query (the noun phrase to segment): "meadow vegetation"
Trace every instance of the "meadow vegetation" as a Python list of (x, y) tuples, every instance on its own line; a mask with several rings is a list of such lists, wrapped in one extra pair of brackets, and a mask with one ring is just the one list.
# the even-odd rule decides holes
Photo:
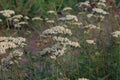
[(0, 80), (120, 80), (120, 0), (0, 0)]

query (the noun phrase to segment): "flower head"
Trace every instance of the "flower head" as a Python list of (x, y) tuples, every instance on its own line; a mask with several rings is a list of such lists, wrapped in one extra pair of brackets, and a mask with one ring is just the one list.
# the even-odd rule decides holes
[(118, 38), (120, 35), (120, 31), (116, 31), (112, 33), (112, 36)]
[(89, 44), (96, 44), (94, 40), (87, 40), (85, 41)]
[(1, 14), (6, 17), (11, 17), (12, 14), (14, 14), (16, 13), (12, 10), (3, 10), (1, 11), (0, 12)]
[(66, 7), (62, 9), (64, 10), (63, 11), (73, 10), (72, 9), (71, 7)]
[(104, 15), (109, 14), (109, 13), (100, 8), (93, 8), (93, 12), (95, 12), (99, 14), (103, 14)]

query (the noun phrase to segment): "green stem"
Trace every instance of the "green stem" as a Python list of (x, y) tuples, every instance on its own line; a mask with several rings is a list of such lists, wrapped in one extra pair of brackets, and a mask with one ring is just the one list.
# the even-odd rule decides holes
[(59, 65), (60, 66), (63, 72), (64, 77), (67, 78), (65, 70), (63, 64), (62, 66), (60, 60), (57, 59), (56, 62), (59, 69)]
[(5, 80), (4, 76), (4, 72), (1, 67), (1, 80)]
[(63, 2), (63, 1), (64, 0), (62, 0), (60, 5), (58, 9), (59, 11), (62, 6)]
[(7, 29), (9, 30), (10, 29), (9, 22), (8, 18), (6, 19), (7, 23)]

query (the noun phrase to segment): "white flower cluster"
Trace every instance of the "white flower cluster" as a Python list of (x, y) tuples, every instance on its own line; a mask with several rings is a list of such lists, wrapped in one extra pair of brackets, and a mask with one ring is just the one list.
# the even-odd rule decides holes
[(54, 35), (53, 40), (61, 43), (63, 45), (67, 45), (65, 46), (69, 45), (75, 47), (80, 47), (79, 43), (78, 42), (74, 42), (67, 38), (68, 37), (63, 38), (65, 37), (59, 37), (55, 36)]
[[(5, 23), (10, 25), (7, 25), (8, 27), (12, 25), (14, 25), (14, 27), (18, 27), (18, 28), (22, 26), (23, 25), (28, 24), (29, 17), (28, 16), (24, 16), (20, 14), (16, 15), (14, 14), (16, 13), (12, 10), (4, 10), (0, 11), (0, 13), (5, 17), (6, 17), (7, 22), (6, 20), (7, 23)], [(4, 19), (3, 18), (3, 20), (4, 20)]]
[(90, 2), (88, 1), (84, 1), (86, 2), (80, 2), (79, 7), (86, 6), (90, 6)]
[(90, 79), (84, 78), (78, 78), (78, 80), (88, 80)]
[(101, 19), (101, 21), (106, 17), (102, 15), (98, 15), (90, 13), (91, 14), (87, 14), (88, 19), (89, 18), (93, 17)]
[(15, 50), (13, 52), (9, 53), (9, 55), (8, 56), (1, 59), (1, 67), (2, 69), (6, 69), (11, 65), (15, 63), (18, 63), (18, 60), (21, 60), (21, 56), (23, 55), (23, 51), (19, 49)]
[[(109, 14), (108, 10), (107, 12), (105, 1), (106, 2), (105, 0), (99, 0), (101, 1), (97, 2), (95, 7), (92, 7), (92, 6), (89, 1), (81, 2), (79, 6), (83, 11), (84, 8), (85, 12), (86, 10), (88, 14), (87, 15), (88, 18), (94, 17), (98, 19), (99, 17), (101, 21), (103, 20), (105, 15)], [(88, 10), (92, 9), (91, 10), (91, 11)]]
[(55, 27), (45, 30), (42, 34), (45, 36), (51, 36), (51, 37), (55, 43), (52, 47), (50, 47), (46, 48), (41, 51), (40, 50), (41, 55), (49, 54), (50, 56), (50, 58), (55, 59), (60, 56), (64, 54), (67, 49), (68, 46), (76, 47), (80, 47), (79, 43), (77, 42), (72, 41), (66, 37), (62, 37), (62, 35), (65, 36), (66, 34), (71, 35), (72, 35), (72, 33), (70, 29), (67, 29), (62, 26), (55, 26)]
[(55, 21), (53, 20), (48, 20), (45, 22), (50, 23), (55, 23)]
[(12, 16), (11, 15), (15, 14), (16, 13), (12, 10), (4, 10), (0, 11), (0, 12), (3, 16), (8, 18)]
[(26, 39), (21, 37), (15, 37), (17, 38), (13, 37), (0, 37), (0, 56), (4, 55), (8, 55), (6, 56), (1, 58), (0, 67), (2, 67), (2, 69), (9, 67), (9, 65), (16, 63), (18, 63), (18, 60), (22, 58), (21, 57), (23, 54), (23, 50), (22, 49), (26, 44), (25, 45)]
[(92, 24), (88, 24), (90, 25), (85, 26), (85, 28), (90, 29), (100, 29), (100, 28)]
[(106, 7), (106, 3), (105, 5), (106, 1), (107, 0), (100, 0), (97, 5), (99, 6), (97, 7), (101, 6)]
[(0, 22), (2, 22), (2, 19), (0, 19)]
[(57, 43), (51, 47), (48, 47), (44, 49), (40, 52), (42, 54), (40, 55), (45, 55), (46, 53), (51, 56), (50, 57), (50, 58), (55, 59), (58, 57), (63, 55), (67, 49), (67, 45), (70, 45), (76, 47), (80, 47), (79, 43), (78, 42), (74, 42), (68, 43), (67, 42), (63, 44), (62, 42), (62, 45), (59, 41), (59, 43)]
[(28, 16), (24, 16), (24, 19), (29, 20), (30, 18)]
[(55, 59), (56, 59), (56, 57), (63, 55), (65, 52), (66, 48), (65, 44), (63, 47), (60, 43), (57, 43), (51, 47), (48, 47), (44, 49), (40, 52), (42, 54), (40, 55), (45, 55), (46, 53), (51, 56), (50, 57), (50, 58)]
[(66, 15), (66, 19), (69, 20), (73, 20), (78, 21), (78, 20), (77, 16), (73, 15)]
[(53, 39), (54, 40), (58, 42), (69, 42), (69, 39), (65, 37), (66, 38), (54, 36)]
[(54, 27), (53, 27), (44, 31), (42, 34), (45, 35), (52, 35), (61, 34), (65, 34), (72, 35), (72, 33), (70, 29), (67, 29), (62, 26), (56, 26)]
[(66, 21), (73, 20), (77, 22), (78, 20), (77, 16), (68, 14), (69, 15), (67, 15), (64, 17), (59, 18), (58, 20), (61, 21)]
[(90, 18), (94, 15), (91, 13), (86, 15), (88, 16), (86, 17)]
[[(13, 22), (14, 27), (19, 27), (17, 28), (21, 27), (21, 25), (29, 24), (28, 23), (28, 21), (26, 21), (30, 18), (27, 16), (24, 17), (23, 15), (19, 14), (20, 15), (15, 15), (12, 17), (8, 19), (10, 20), (8, 21)], [(23, 20), (24, 19), (26, 20)]]
[(105, 0), (101, 0), (99, 1), (105, 3), (107, 1)]
[(56, 14), (56, 11), (52, 10), (47, 11), (48, 14)]
[(15, 19), (13, 18), (17, 19), (15, 18), (20, 19), (24, 16), (22, 15), (18, 14), (20, 15), (16, 15), (11, 18)]
[[(65, 36), (71, 36), (72, 34), (72, 33), (70, 29), (69, 30), (67, 25), (66, 23), (64, 24), (60, 22), (61, 25), (59, 26), (52, 27), (42, 32), (42, 36), (52, 38), (50, 39), (54, 42), (50, 43), (53, 45), (51, 46), (46, 48), (41, 51), (40, 52), (41, 55), (45, 55), (46, 54), (50, 55), (50, 58), (55, 59), (60, 56), (62, 55), (67, 51), (68, 47), (76, 47), (74, 48), (80, 47), (79, 43), (77, 41), (73, 41), (71, 40), (67, 37)], [(72, 21), (73, 22), (69, 24), (73, 25), (77, 25), (79, 26), (83, 24), (79, 22), (78, 21), (78, 17), (76, 15), (68, 14), (65, 13), (65, 16), (63, 17), (58, 18), (58, 21), (64, 21), (62, 22), (66, 21), (64, 22), (68, 21), (68, 23)], [(72, 10), (72, 8), (70, 7), (66, 7), (62, 9), (63, 13), (66, 11)], [(48, 18), (46, 19), (45, 19), (47, 23), (52, 23), (56, 20), (52, 21), (54, 20), (49, 20)], [(50, 14), (55, 14), (55, 11), (49, 10), (51, 11), (46, 12)]]
[(93, 8), (93, 12), (95, 12), (99, 14), (103, 14), (104, 15), (109, 14), (109, 13), (100, 8)]
[(5, 54), (6, 52), (6, 50), (20, 47), (23, 47), (27, 44), (25, 44), (26, 39), (21, 37), (13, 38), (15, 37), (0, 37), (0, 54)]
[(42, 22), (43, 19), (39, 17), (34, 17), (33, 16), (32, 21), (39, 20), (41, 20)]
[(116, 31), (112, 33), (112, 36), (117, 38), (120, 37), (120, 31)]
[(98, 6), (101, 6), (106, 7), (106, 4), (102, 2), (98, 2)]
[(27, 24), (28, 24), (28, 22), (26, 22), (22, 21), (17, 24), (21, 25), (24, 24), (22, 25)]
[(64, 10), (63, 11), (73, 10), (72, 9), (71, 7), (66, 7), (62, 9)]
[(94, 40), (87, 40), (85, 41), (89, 44), (91, 44), (95, 45), (96, 44)]

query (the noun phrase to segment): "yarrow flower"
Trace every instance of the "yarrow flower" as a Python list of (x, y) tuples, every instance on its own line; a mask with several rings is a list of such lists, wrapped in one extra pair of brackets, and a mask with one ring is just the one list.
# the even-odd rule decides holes
[(8, 68), (9, 67), (11, 67), (9, 66), (15, 63), (19, 63), (18, 62), (21, 58), (22, 54), (23, 56), (23, 51), (19, 49), (15, 50), (13, 52), (9, 53), (9, 55), (8, 56), (1, 59), (1, 68), (4, 70)]
[(13, 18), (17, 19), (15, 18), (20, 19), (24, 16), (20, 14), (19, 15), (15, 15), (11, 18), (15, 19)]
[(58, 37), (54, 36), (53, 39), (54, 40), (61, 43), (62, 45), (66, 45), (67, 47), (67, 45), (75, 47), (80, 47), (79, 43), (77, 42), (72, 41), (69, 39), (65, 37), (66, 38), (62, 37)]
[(49, 14), (56, 14), (56, 12), (52, 10), (46, 12)]
[(58, 20), (61, 21), (66, 21), (73, 20), (77, 22), (78, 22), (78, 20), (77, 16), (73, 15), (69, 15), (71, 14), (67, 15), (64, 17), (59, 18)]
[(23, 17), (27, 20), (30, 19), (28, 16)]
[(108, 14), (109, 14), (109, 13), (100, 8), (93, 8), (93, 12), (94, 12), (105, 15)]
[(12, 10), (3, 10), (1, 11), (0, 12), (3, 16), (10, 18), (8, 17), (12, 17), (10, 16), (16, 13)]
[(15, 22), (19, 22), (21, 20), (17, 19), (12, 20)]
[(56, 56), (56, 57), (64, 54), (64, 53), (66, 49), (65, 47), (67, 46), (63, 46), (59, 43), (57, 43), (51, 47), (48, 47), (44, 49), (40, 52), (42, 56), (43, 55), (47, 53), (52, 56)]
[(120, 31), (116, 31), (112, 33), (112, 36), (117, 38), (120, 37)]
[(54, 40), (58, 42), (69, 42), (69, 39), (65, 37), (66, 38), (54, 36), (53, 39)]
[(12, 48), (23, 47), (27, 44), (23, 43), (27, 40), (25, 38), (19, 37), (16, 38), (12, 37), (0, 37), (0, 54), (5, 54), (7, 52), (5, 51)]
[(0, 22), (2, 22), (2, 19), (0, 19)]
[(48, 20), (45, 22), (50, 23), (55, 23), (55, 21), (53, 20)]
[(73, 22), (72, 25), (82, 26), (81, 25), (83, 24), (80, 22)]
[(2, 69), (7, 69), (5, 68), (9, 67), (9, 65), (16, 63), (18, 63), (18, 59), (20, 59), (20, 58), (23, 54), (23, 50), (22, 49), (26, 44), (25, 45), (26, 39), (21, 37), (15, 37), (17, 38), (13, 37), (0, 37), (0, 56), (6, 54), (8, 55), (6, 57), (2, 57), (1, 60), (0, 64), (1, 62), (0, 67), (1, 65)]
[(29, 23), (27, 21), (23, 21), (19, 22), (21, 21), (17, 19), (14, 19), (14, 25), (13, 23), (14, 27), (19, 28), (22, 26), (20, 25), (27, 25)]
[(89, 44), (91, 44), (95, 45), (96, 44), (94, 40), (87, 40), (85, 41)]
[(90, 3), (89, 1), (84, 1), (86, 2), (80, 2), (79, 8), (80, 7), (81, 7), (85, 5), (86, 6), (90, 6), (89, 2)]
[[(26, 19), (22, 16), (24, 15), (18, 14), (19, 15), (15, 15), (14, 16), (15, 12), (11, 10), (2, 10), (4, 11), (0, 11), (1, 14), (2, 12), (2, 14), (7, 16), (4, 17), (7, 17), (6, 21), (7, 19), (7, 24), (9, 24), (10, 27), (12, 25), (13, 26), (18, 28), (21, 27), (21, 23), (23, 26), (23, 24), (27, 24), (29, 22), (27, 20), (29, 19)], [(14, 14), (13, 15), (13, 16), (10, 15)], [(13, 24), (11, 24), (11, 23), (12, 23)], [(7, 25), (7, 26), (8, 26), (9, 25)]]
[(106, 7), (106, 4), (102, 2), (98, 2), (98, 4), (96, 5)]
[[(52, 41), (51, 45), (50, 45), (42, 50), (40, 52), (41, 55), (50, 55), (48, 56), (52, 59), (57, 59), (57, 57), (61, 56), (69, 50), (68, 48), (80, 48), (80, 45), (78, 41), (74, 41), (68, 38), (68, 37), (72, 35), (72, 32), (67, 25), (68, 24), (64, 24), (65, 23), (61, 24), (57, 25), (59, 26), (55, 26), (45, 30), (44, 32), (43, 30), (41, 37), (48, 38), (49, 38), (49, 41)], [(63, 17), (58, 18), (58, 21), (62, 21), (65, 22), (63, 21), (70, 23), (68, 22), (72, 22), (71, 25), (77, 25), (79, 26), (83, 24), (81, 22), (77, 22), (79, 21), (77, 16), (75, 15), (69, 14), (65, 14), (65, 16)], [(62, 9), (63, 13), (65, 11), (72, 10), (72, 8), (70, 7), (66, 7)], [(49, 20), (48, 18), (46, 19), (45, 19), (47, 23), (52, 23), (55, 21), (53, 20)], [(52, 10), (51, 10), (46, 13), (52, 14), (56, 14), (56, 12)]]
[(64, 54), (67, 49), (67, 45), (70, 45), (75, 47), (79, 47), (79, 43), (77, 42), (71, 42), (71, 45), (70, 43), (68, 44), (64, 43), (66, 44), (57, 43), (51, 47), (44, 48), (41, 52), (40, 50), (40, 54), (43, 55), (47, 54), (50, 55), (50, 58), (55, 59), (60, 56)]
[(90, 79), (84, 78), (78, 78), (78, 80), (88, 80)]
[(62, 9), (64, 10), (63, 11), (73, 10), (72, 9), (71, 7), (66, 7)]
[(76, 42), (70, 41), (69, 44), (70, 45), (76, 48), (81, 46), (80, 45), (78, 42)]
[(87, 17), (90, 18), (94, 15), (92, 14), (87, 14)]
[(41, 55), (45, 55), (46, 54), (50, 55), (51, 60), (52, 59), (55, 59), (60, 56), (64, 54), (67, 50), (68, 45), (69, 46), (74, 47), (76, 48), (81, 46), (79, 44), (76, 40), (76, 42), (72, 41), (66, 37), (62, 37), (62, 35), (67, 35), (65, 34), (72, 35), (72, 33), (70, 29), (64, 28), (64, 26), (56, 26), (54, 27), (53, 27), (44, 31), (43, 30), (42, 36), (51, 36), (52, 40), (56, 43), (53, 44), (53, 46), (45, 48), (41, 51), (40, 52)]
[(60, 34), (66, 34), (71, 35), (72, 33), (70, 29), (67, 29), (62, 26), (56, 26), (54, 27), (53, 27), (44, 31), (42, 34), (45, 35), (50, 35), (55, 34), (53, 35)]
[(100, 0), (100, 1), (105, 3), (107, 1), (105, 0)]
[(73, 20), (78, 21), (78, 20), (77, 16), (73, 15), (66, 15), (66, 20)]
[(61, 17), (57, 20), (60, 21), (66, 21), (67, 20), (66, 17)]
[(33, 16), (32, 21), (39, 20), (44, 20), (42, 18), (38, 17), (34, 17)]
[(24, 24), (28, 24), (28, 22), (20, 21), (22, 22), (17, 23), (21, 25)]
[(92, 24), (88, 24), (90, 25), (85, 26), (85, 28), (94, 29), (100, 29), (100, 28)]

